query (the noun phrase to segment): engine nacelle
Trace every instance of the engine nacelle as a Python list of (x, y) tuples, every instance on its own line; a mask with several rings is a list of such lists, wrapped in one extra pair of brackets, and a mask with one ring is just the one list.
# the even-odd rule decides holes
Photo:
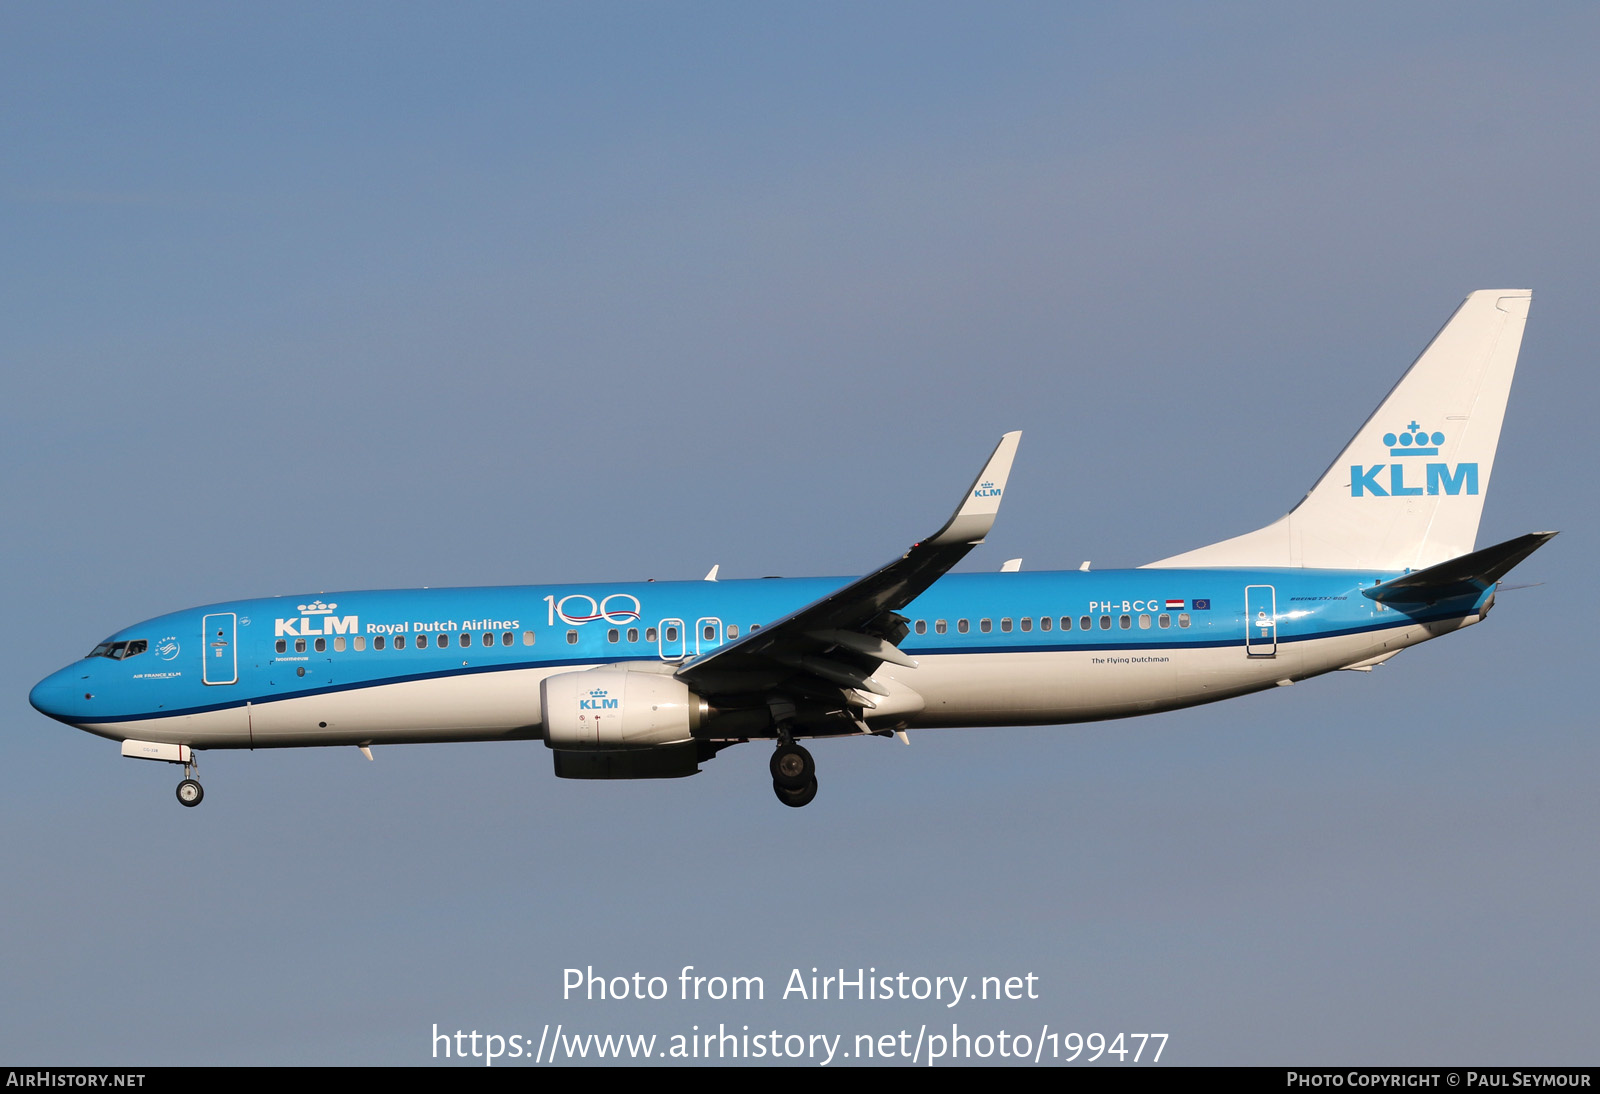
[(545, 742), (549, 748), (568, 751), (646, 748), (691, 741), (708, 714), (708, 703), (672, 676), (613, 667), (607, 667), (553, 675), (540, 682)]

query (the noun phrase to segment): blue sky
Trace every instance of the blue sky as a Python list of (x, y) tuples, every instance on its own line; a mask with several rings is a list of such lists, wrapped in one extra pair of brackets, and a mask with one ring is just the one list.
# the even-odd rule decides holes
[[(1593, 638), (1595, 335), (1598, 15), (1592, 7), (1171, 5), (371, 5), (238, 7), (16, 4), (0, 12), (0, 411), (10, 645), (0, 859), (0, 1059), (68, 1063), (427, 1063), (431, 1026), (527, 1034), (543, 1025), (670, 1034), (704, 1022), (856, 1034), (950, 1020), (922, 1004), (583, 1004), (559, 999), (564, 967), (674, 975), (682, 965), (782, 982), (792, 967), (1040, 977), (1041, 999), (956, 1015), (965, 1028), (1163, 1030), (1179, 1063), (1595, 1062)], [(588, 786), (555, 780), (542, 746), (497, 745), (205, 755), (206, 805), (177, 807), (173, 773), (33, 713), (27, 688), (113, 630), (157, 613), (227, 598), (354, 588), (522, 583), (862, 572), (937, 526), (1001, 431), (1026, 431), (1004, 513), (970, 568), (1134, 565), (1261, 525), (1295, 502), (1467, 291), (1504, 285), (1536, 292), (1479, 543), (1552, 527), (1565, 533), (1522, 567), (1489, 623), (1381, 667), (1203, 709), (1087, 727), (921, 733), (909, 749), (875, 740), (818, 745), (822, 794), (798, 813), (773, 801), (760, 748), (734, 748), (686, 782)]]

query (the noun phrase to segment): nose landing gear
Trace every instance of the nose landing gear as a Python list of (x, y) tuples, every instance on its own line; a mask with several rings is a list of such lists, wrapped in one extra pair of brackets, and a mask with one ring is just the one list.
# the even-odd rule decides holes
[(786, 739), (776, 749), (770, 762), (770, 766), (775, 794), (785, 805), (795, 808), (803, 807), (815, 798), (818, 789), (814, 761), (809, 751)]
[(192, 752), (188, 752), (189, 759), (183, 762), (185, 777), (178, 785), (176, 789), (176, 795), (179, 802), (186, 807), (193, 807), (199, 805), (204, 795), (203, 787), (194, 776), (197, 772), (197, 765), (194, 760)]

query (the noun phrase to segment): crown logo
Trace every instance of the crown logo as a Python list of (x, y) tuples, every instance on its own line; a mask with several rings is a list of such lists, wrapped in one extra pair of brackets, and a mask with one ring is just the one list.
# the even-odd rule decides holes
[(596, 688), (589, 693), (591, 698), (601, 699), (607, 697), (608, 693), (607, 689)]
[(298, 610), (304, 614), (328, 614), (337, 608), (337, 604), (331, 603), (325, 604), (318, 599), (309, 604), (302, 604), (297, 606)]
[(1382, 439), (1384, 444), (1390, 447), (1390, 454), (1396, 457), (1430, 455), (1438, 455), (1440, 446), (1445, 442), (1445, 435), (1441, 432), (1428, 433), (1413, 419), (1399, 436), (1394, 433), (1386, 433)]

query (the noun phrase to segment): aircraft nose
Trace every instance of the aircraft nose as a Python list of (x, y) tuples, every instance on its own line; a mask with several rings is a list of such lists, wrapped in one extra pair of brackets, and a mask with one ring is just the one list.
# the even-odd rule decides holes
[(47, 677), (34, 686), (29, 695), (29, 703), (42, 714), (64, 722), (70, 722), (69, 711), (82, 703), (74, 704), (73, 699), (78, 693), (78, 685), (83, 682), (73, 678), (69, 669), (63, 669)]

